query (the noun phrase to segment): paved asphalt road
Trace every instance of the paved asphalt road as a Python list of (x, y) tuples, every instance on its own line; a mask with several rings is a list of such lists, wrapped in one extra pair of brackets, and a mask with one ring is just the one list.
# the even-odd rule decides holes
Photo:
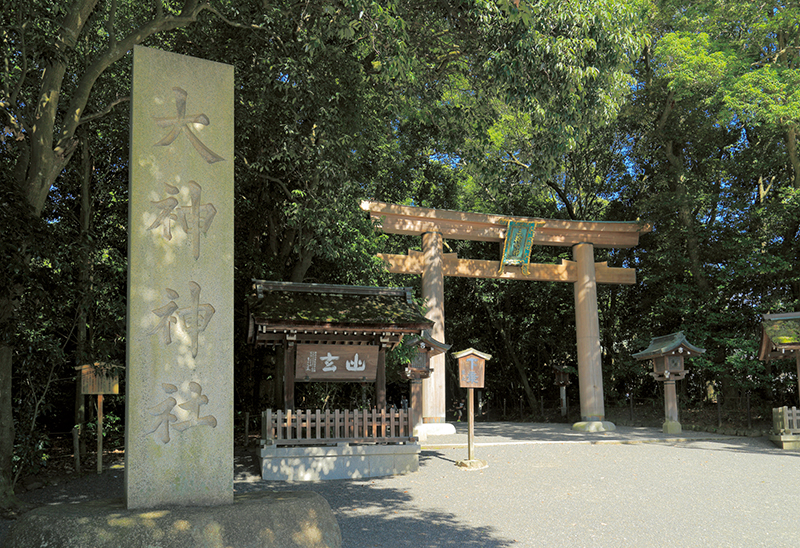
[[(656, 429), (620, 427), (617, 432), (588, 434), (572, 432), (567, 425), (502, 423), (476, 424), (476, 458), (488, 461), (488, 469), (464, 472), (454, 462), (467, 457), (465, 424), (461, 423), (455, 436), (431, 437), (423, 446), (419, 473), (368, 480), (348, 480), (308, 483), (264, 482), (247, 460), (237, 462), (235, 492), (258, 490), (313, 490), (327, 498), (340, 524), (345, 547), (561, 547), (800, 547), (800, 452), (778, 450), (765, 438), (735, 438), (695, 432), (669, 438)], [(27, 494), (25, 498), (37, 502), (122, 496), (122, 472), (117, 470), (62, 486), (46, 488)], [(91, 486), (102, 478), (106, 485), (100, 490)]]

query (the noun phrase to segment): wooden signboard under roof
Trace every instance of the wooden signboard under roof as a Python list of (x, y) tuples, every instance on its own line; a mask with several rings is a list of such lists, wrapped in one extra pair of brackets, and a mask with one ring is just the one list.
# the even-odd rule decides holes
[(480, 352), (472, 348), (452, 354), (452, 356), (458, 360), (459, 370), (459, 379), (461, 388), (483, 388), (485, 375), (485, 362), (491, 360), (492, 356), (488, 354)]
[(797, 355), (800, 368), (800, 312), (791, 312), (776, 314), (764, 314), (762, 324), (762, 335), (759, 353), (759, 360), (766, 361), (789, 358)]
[[(789, 312), (791, 313), (764, 314), (762, 324), (762, 336), (759, 351), (759, 360), (766, 361), (795, 357), (798, 379), (800, 379), (800, 312)], [(800, 395), (800, 382), (798, 382), (798, 395)]]
[(79, 371), (81, 376), (81, 392), (85, 395), (114, 394), (119, 394), (119, 380), (118, 369), (122, 369), (121, 367), (103, 363), (97, 362), (93, 364), (87, 364), (74, 368)]
[[(249, 323), (247, 341), (257, 347), (281, 345), (284, 349), (284, 408), (294, 409), (294, 382), (302, 381), (375, 382), (376, 402), (379, 408), (386, 407), (385, 368), (385, 351), (398, 345), (405, 334), (420, 336), (423, 331), (432, 327), (433, 322), (424, 317), (419, 307), (413, 300), (411, 288), (365, 287), (337, 285), (309, 284), (253, 280), (253, 294), (248, 297)], [(329, 356), (336, 359), (330, 360), (330, 365), (322, 359)]]

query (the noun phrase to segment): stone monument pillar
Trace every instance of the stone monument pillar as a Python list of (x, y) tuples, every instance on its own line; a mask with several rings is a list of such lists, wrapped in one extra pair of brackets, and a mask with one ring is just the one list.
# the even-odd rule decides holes
[(207, 506), (233, 503), (233, 67), (142, 47), (135, 47), (133, 68), (129, 205), (129, 240), (125, 489), (128, 508), (144, 508), (165, 505)]

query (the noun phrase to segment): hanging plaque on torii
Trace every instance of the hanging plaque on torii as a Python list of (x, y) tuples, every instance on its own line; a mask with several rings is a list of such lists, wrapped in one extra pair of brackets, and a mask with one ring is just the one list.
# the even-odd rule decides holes
[[(597, 284), (636, 284), (635, 269), (608, 266), (606, 262), (594, 263), (593, 247), (610, 248), (629, 248), (638, 245), (639, 235), (650, 231), (650, 227), (636, 222), (600, 222), (526, 218), (434, 209), (366, 201), (361, 204), (385, 233), (422, 236), (422, 251), (409, 250), (408, 255), (378, 254), (386, 261), (388, 272), (422, 275), (422, 296), (427, 302), (429, 319), (435, 323), (431, 336), (444, 342), (444, 304), (443, 280), (445, 276), (566, 282), (574, 283), (575, 297), (579, 386), (582, 420), (573, 428), (591, 431), (612, 430), (615, 426), (605, 420), (603, 397), (600, 344), (596, 289)], [(423, 420), (432, 435), (449, 433), (453, 426), (445, 424), (445, 384), (443, 356), (431, 359), (442, 361), (433, 364), (434, 374), (423, 382)], [(504, 250), (510, 246), (509, 263), (505, 252), (499, 261), (461, 259), (454, 253), (443, 254), (444, 238), (504, 243)], [(573, 248), (573, 260), (562, 260), (560, 264), (529, 264), (531, 245), (566, 246)], [(525, 234), (514, 228), (526, 226)]]
[(506, 232), (499, 273), (502, 274), (505, 266), (520, 266), (523, 274), (529, 275), (529, 263), (535, 231), (538, 225), (544, 224), (544, 221), (532, 221), (534, 222), (509, 220)]

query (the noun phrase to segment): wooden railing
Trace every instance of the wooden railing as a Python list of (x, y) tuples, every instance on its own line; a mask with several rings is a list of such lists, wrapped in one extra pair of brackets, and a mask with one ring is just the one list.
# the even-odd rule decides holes
[(312, 410), (281, 411), (265, 410), (262, 415), (262, 439), (268, 445), (320, 445), (342, 443), (403, 443), (414, 442), (410, 411), (401, 409), (373, 410)]
[(778, 408), (773, 408), (773, 428), (775, 434), (796, 434), (800, 433), (800, 411), (795, 407), (789, 408), (785, 406)]

